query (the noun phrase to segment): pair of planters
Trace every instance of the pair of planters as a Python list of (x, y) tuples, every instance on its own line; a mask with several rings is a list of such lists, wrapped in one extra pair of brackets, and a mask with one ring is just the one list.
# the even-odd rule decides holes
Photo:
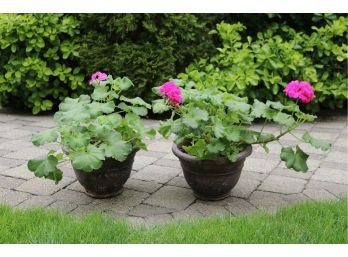
[[(195, 157), (187, 154), (182, 150), (181, 145), (173, 144), (172, 151), (179, 159), (183, 170), (184, 176), (187, 182), (193, 190), (195, 195), (199, 198), (205, 200), (220, 200), (228, 196), (233, 187), (237, 184), (246, 158), (252, 153), (252, 148), (249, 144), (239, 155), (235, 163), (224, 158), (220, 158), (215, 160), (199, 160)], [(77, 178), (80, 183), (85, 189), (88, 195), (95, 198), (105, 198), (112, 197), (122, 192), (123, 187), (130, 175), (137, 150), (133, 150), (126, 160), (122, 162), (117, 161), (111, 158), (105, 160), (101, 169), (94, 172), (88, 173), (80, 170), (74, 169)]]

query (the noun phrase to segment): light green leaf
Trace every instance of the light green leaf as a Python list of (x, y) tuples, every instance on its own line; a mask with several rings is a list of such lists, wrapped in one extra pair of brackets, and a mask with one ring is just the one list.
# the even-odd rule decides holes
[(330, 149), (331, 145), (331, 144), (328, 143), (320, 140), (313, 137), (307, 132), (305, 132), (302, 137), (302, 138), (305, 142), (310, 144), (314, 147), (321, 150), (326, 151)]
[(128, 142), (122, 140), (120, 133), (113, 131), (106, 137), (105, 141), (106, 142), (100, 146), (104, 150), (106, 158), (107, 157), (111, 157), (119, 161), (124, 161), (128, 156), (132, 150), (132, 144)]
[(207, 121), (208, 119), (208, 112), (205, 110), (196, 107), (189, 110), (191, 111), (187, 114), (183, 116), (182, 122), (186, 125), (190, 127), (195, 129), (196, 128), (199, 126), (199, 121)]
[(206, 145), (207, 149), (210, 153), (217, 154), (223, 151), (224, 151), (225, 147), (223, 143), (217, 140), (215, 140)]
[(228, 107), (230, 111), (246, 113), (250, 110), (251, 106), (248, 104), (243, 102), (233, 101), (226, 101), (225, 103), (227, 107)]
[(132, 98), (128, 98), (126, 97), (122, 96), (121, 95), (120, 100), (123, 101), (133, 104), (131, 105), (138, 105), (146, 107), (148, 109), (152, 108), (151, 107), (151, 105), (147, 103), (139, 97), (134, 98), (130, 99)]
[(187, 153), (193, 156), (197, 157), (197, 159), (204, 159), (205, 155), (205, 150), (206, 144), (204, 140), (202, 139), (198, 139), (193, 145), (189, 146), (183, 146), (183, 148), (186, 152)]
[(79, 98), (75, 99), (67, 97), (59, 106), (59, 110), (54, 116), (54, 117), (57, 122), (70, 123), (73, 121), (81, 121), (90, 118), (90, 114), (88, 110), (88, 106), (87, 106), (90, 102), (90, 97), (86, 95), (81, 95)]
[(239, 142), (241, 140), (240, 131), (238, 128), (229, 127), (226, 129), (225, 136), (230, 142)]
[(172, 120), (168, 120), (166, 121), (160, 121), (159, 133), (165, 138), (167, 139), (170, 136), (173, 123), (173, 121)]
[(220, 121), (218, 117), (212, 117), (212, 121), (214, 125), (213, 124), (212, 129), (216, 138), (222, 138), (224, 136), (225, 128), (221, 120)]
[(46, 143), (56, 142), (58, 137), (58, 134), (56, 129), (51, 129), (33, 135), (32, 138), (32, 143), (37, 146), (40, 146)]
[(89, 109), (92, 117), (98, 116), (105, 113), (106, 114), (112, 113), (113, 112), (115, 108), (115, 103), (112, 101), (108, 101), (110, 102), (103, 103), (97, 102), (93, 102), (89, 105)]
[(274, 116), (273, 117), (273, 121), (277, 122), (278, 124), (283, 125), (289, 128), (293, 127), (294, 126), (296, 122), (294, 118), (290, 115), (285, 113), (279, 112)]
[(144, 116), (147, 115), (148, 112), (147, 109), (148, 108), (136, 106), (129, 106), (123, 102), (119, 104), (118, 107), (119, 108), (122, 110), (124, 110), (126, 112), (134, 112), (132, 113), (136, 114), (140, 116)]
[(104, 100), (109, 96), (110, 92), (108, 87), (104, 85), (97, 85), (94, 90), (91, 96), (93, 100), (97, 101)]
[(152, 103), (152, 109), (154, 113), (162, 113), (166, 111), (170, 110), (170, 106), (166, 105), (166, 100), (164, 99), (157, 99), (159, 100), (154, 100)]
[(122, 90), (120, 91), (124, 91), (128, 89), (133, 86), (134, 86), (134, 85), (131, 80), (126, 77), (122, 77), (124, 78), (119, 78), (121, 79), (117, 80), (119, 88)]
[(251, 115), (255, 117), (256, 118), (260, 118), (260, 117), (268, 119), (272, 119), (273, 114), (274, 116), (274, 111), (268, 106), (264, 103), (259, 101), (256, 99), (255, 98), (252, 108)]
[(74, 168), (87, 172), (91, 172), (91, 171), (100, 169), (104, 163), (102, 162), (105, 158), (103, 152), (100, 148), (98, 148), (93, 145), (88, 145), (86, 151), (79, 151), (73, 152), (69, 154), (69, 158), (72, 160), (72, 164)]

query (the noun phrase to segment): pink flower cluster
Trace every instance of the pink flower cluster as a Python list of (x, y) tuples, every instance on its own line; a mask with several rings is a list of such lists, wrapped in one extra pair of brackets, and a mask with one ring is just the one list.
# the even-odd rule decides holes
[(105, 73), (98, 71), (94, 73), (91, 76), (91, 78), (90, 83), (91, 83), (96, 80), (102, 81), (106, 80), (108, 75)]
[(174, 83), (176, 82), (170, 81), (165, 83), (159, 88), (160, 93), (163, 94), (164, 98), (168, 98), (172, 103), (172, 104), (177, 105), (183, 102), (183, 98), (181, 94), (181, 88)]
[(312, 87), (309, 82), (305, 81), (301, 81), (295, 80), (297, 81), (292, 81), (288, 84), (284, 90), (284, 93), (290, 98), (294, 99), (298, 99), (302, 102), (306, 104), (311, 102), (315, 97), (314, 91)]

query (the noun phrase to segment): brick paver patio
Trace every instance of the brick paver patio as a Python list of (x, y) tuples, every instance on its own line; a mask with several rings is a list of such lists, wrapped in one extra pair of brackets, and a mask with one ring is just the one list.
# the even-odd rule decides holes
[[(95, 211), (99, 211), (119, 217), (127, 217), (132, 223), (161, 223), (176, 219), (202, 217), (214, 215), (238, 215), (254, 211), (258, 209), (265, 209), (272, 212), (281, 206), (288, 205), (301, 201), (336, 199), (347, 194), (347, 168), (348, 162), (347, 153), (348, 149), (347, 122), (347, 117), (342, 115), (331, 116), (311, 124), (304, 124), (295, 134), (302, 135), (303, 129), (310, 130), (313, 135), (332, 143), (333, 147), (326, 153), (306, 145), (302, 148), (310, 154), (309, 165), (310, 171), (306, 173), (299, 173), (285, 169), (284, 165), (280, 163), (279, 156), (280, 146), (276, 143), (269, 144), (270, 153), (266, 154), (260, 146), (253, 147), (253, 152), (246, 162), (240, 180), (229, 198), (215, 202), (207, 202), (196, 199), (185, 180), (178, 160), (171, 152), (171, 141), (164, 140), (159, 137), (155, 140), (147, 142), (149, 151), (141, 151), (137, 153), (131, 176), (126, 184), (122, 194), (112, 199), (95, 199), (88, 197), (76, 179), (70, 163), (63, 164), (64, 179), (56, 186), (52, 181), (36, 178), (27, 170), (26, 165), (27, 160), (41, 155), (47, 152), (48, 146), (40, 148), (34, 147), (30, 141), (32, 133), (45, 130), (55, 125), (51, 116), (43, 116), (35, 117), (28, 115), (20, 115), (0, 113), (0, 203), (4, 203), (20, 208), (25, 208), (39, 206), (57, 209), (76, 214), (83, 214)], [(294, 136), (287, 136), (282, 140), (289, 145), (296, 144), (297, 140)], [(157, 121), (145, 120), (147, 126), (157, 126)], [(273, 132), (277, 128), (271, 124), (266, 127), (265, 131)], [(261, 125), (255, 125), (256, 130)]]

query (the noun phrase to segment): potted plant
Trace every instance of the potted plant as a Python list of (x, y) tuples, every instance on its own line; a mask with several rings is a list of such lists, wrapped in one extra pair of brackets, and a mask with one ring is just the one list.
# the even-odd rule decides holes
[[(301, 112), (297, 102), (309, 103), (314, 97), (314, 92), (309, 83), (301, 81), (294, 81), (288, 84), (285, 90), (286, 96), (298, 100), (285, 106), (279, 102), (268, 101), (264, 103), (256, 100), (252, 104), (248, 104), (248, 100), (226, 92), (222, 92), (217, 89), (210, 89), (202, 90), (192, 89), (192, 85), (186, 85), (185, 90), (177, 85), (184, 86), (182, 80), (172, 80), (153, 90), (163, 97), (153, 102), (153, 110), (158, 114), (171, 109), (172, 115), (168, 120), (160, 123), (159, 133), (167, 139), (172, 132), (176, 135), (172, 149), (173, 153), (179, 158), (185, 178), (197, 197), (206, 200), (218, 200), (227, 197), (238, 181), (245, 159), (252, 153), (252, 145), (259, 144), (268, 152), (267, 143), (274, 141), (281, 143), (279, 139), (286, 134), (291, 132), (304, 122), (315, 120), (315, 116)], [(308, 156), (299, 146), (293, 147), (282, 146), (280, 157), (285, 163), (287, 167), (298, 171), (306, 172), (308, 168), (306, 163)], [(263, 133), (263, 128), (259, 131), (254, 131), (250, 127), (254, 120), (259, 118), (269, 121), (279, 124), (280, 130), (278, 134)], [(305, 131), (301, 140), (323, 150), (328, 150), (331, 145), (312, 137), (309, 133)]]
[(58, 142), (62, 147), (63, 152), (52, 150), (42, 158), (28, 161), (28, 167), (36, 176), (53, 180), (57, 183), (61, 180), (63, 174), (57, 165), (63, 161), (70, 160), (78, 180), (85, 189), (87, 194), (96, 198), (102, 198), (111, 197), (121, 192), (123, 185), (129, 177), (136, 152), (140, 149), (147, 149), (143, 141), (145, 137), (153, 138), (156, 132), (152, 129), (145, 128), (139, 116), (144, 116), (151, 106), (138, 97), (129, 99), (121, 94), (134, 85), (127, 77), (119, 77), (115, 78), (102, 72), (97, 72), (92, 75), (90, 83), (94, 88), (92, 95), (81, 95), (75, 99), (67, 97), (59, 106), (59, 111), (53, 116), (58, 127), (33, 135), (32, 139), (33, 145), (40, 146), (46, 143)]

